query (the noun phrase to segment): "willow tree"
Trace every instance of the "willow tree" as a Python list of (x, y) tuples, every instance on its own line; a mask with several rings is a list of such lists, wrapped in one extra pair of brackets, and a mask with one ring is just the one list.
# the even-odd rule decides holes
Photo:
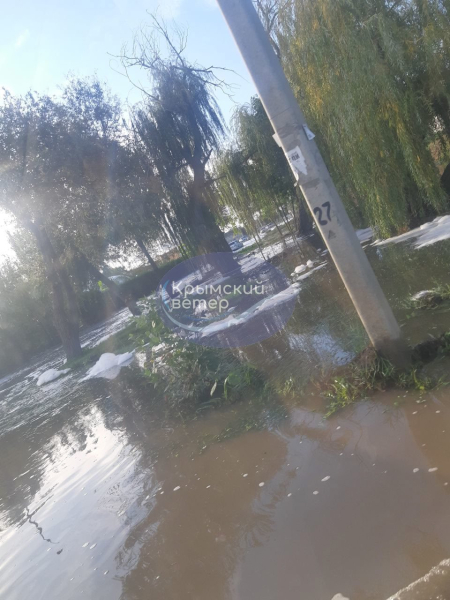
[(378, 229), (381, 235), (387, 235), (419, 223), (449, 207), (440, 184), (438, 171), (430, 150), (430, 143), (449, 134), (450, 62), (450, 2), (444, 0), (291, 0), (280, 8), (276, 33), (282, 64), (307, 118), (350, 213)]
[(14, 216), (19, 226), (31, 234), (44, 266), (53, 312), (54, 322), (68, 359), (81, 355), (79, 332), (79, 308), (75, 287), (77, 270), (74, 265), (81, 265), (96, 280), (101, 279), (117, 299), (124, 301), (134, 314), (140, 312), (134, 300), (121, 294), (120, 289), (107, 279), (98, 267), (107, 259), (109, 241), (107, 237), (111, 200), (119, 194), (122, 183), (117, 167), (122, 161), (124, 150), (114, 132), (119, 128), (119, 112), (112, 110), (110, 101), (100, 102), (98, 85), (69, 85), (62, 97), (57, 99), (30, 93), (23, 97), (14, 97), (6, 92), (0, 107), (0, 206)]
[(52, 209), (56, 204), (70, 203), (70, 199), (79, 187), (79, 180), (83, 164), (68, 130), (63, 107), (48, 97), (29, 94), (22, 98), (16, 98), (6, 92), (0, 107), (0, 206), (14, 216), (19, 224), (32, 235), (45, 268), (53, 310), (54, 322), (68, 358), (72, 358), (81, 354), (79, 334), (79, 314), (76, 296), (70, 274), (51, 238), (49, 218), (54, 216)]
[[(223, 234), (217, 223), (219, 212), (217, 203), (210, 189), (208, 166), (211, 156), (217, 149), (225, 131), (222, 114), (213, 93), (222, 84), (215, 74), (214, 68), (204, 68), (188, 63), (183, 54), (186, 42), (183, 35), (178, 36), (176, 43), (163, 24), (154, 19), (150, 33), (143, 31), (129, 52), (125, 48), (121, 60), (128, 74), (131, 69), (140, 69), (147, 77), (147, 84), (139, 86), (143, 93), (143, 100), (132, 112), (133, 128), (141, 147), (146, 153), (162, 184), (165, 198), (171, 207), (166, 213), (169, 227), (174, 236), (193, 252), (204, 253), (230, 250)], [(165, 43), (167, 52), (162, 53), (158, 45), (161, 40)]]
[(234, 143), (232, 147), (222, 152), (216, 165), (217, 175), (217, 186), (223, 204), (231, 208), (250, 231), (255, 231), (254, 213), (259, 213), (263, 219), (277, 222), (281, 217), (289, 223), (288, 215), (292, 214), (297, 217), (297, 225), (299, 233), (308, 233), (312, 227), (312, 221), (305, 209), (304, 201), (288, 165), (283, 152), (273, 139), (273, 130), (259, 97), (253, 97), (249, 104), (243, 105), (236, 109), (233, 119)]

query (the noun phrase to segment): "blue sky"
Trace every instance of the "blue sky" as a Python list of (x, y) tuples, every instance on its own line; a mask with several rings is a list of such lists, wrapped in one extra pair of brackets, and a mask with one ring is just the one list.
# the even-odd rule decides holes
[[(41, 0), (11, 0), (2, 6), (2, 17), (0, 21), (0, 88), (5, 87), (15, 94), (25, 94), (29, 89), (56, 94), (70, 72), (78, 76), (92, 75), (95, 71), (101, 80), (108, 82), (111, 88), (123, 101), (132, 103), (140, 99), (139, 92), (121, 75), (115, 72), (111, 67), (120, 68), (119, 62), (110, 56), (119, 54), (123, 45), (132, 40), (134, 32), (150, 21), (147, 11), (156, 12), (169, 23), (173, 22), (188, 30), (188, 45), (186, 55), (188, 59), (206, 66), (215, 65), (233, 70), (237, 74), (225, 73), (224, 77), (233, 87), (233, 100), (222, 94), (217, 97), (227, 122), (230, 118), (236, 102), (241, 104), (249, 100), (255, 90), (225, 22), (214, 0)], [(10, 253), (6, 232), (7, 223), (0, 214), (0, 258)]]
[[(238, 74), (226, 73), (226, 79), (236, 87), (233, 91), (235, 101), (239, 103), (247, 102), (255, 91), (215, 0), (168, 0), (160, 2), (156, 0), (42, 0), (13, 0), (3, 5), (0, 23), (0, 84), (15, 94), (22, 94), (31, 88), (39, 91), (56, 92), (70, 71), (81, 77), (96, 72), (123, 100), (134, 101), (139, 99), (139, 95), (125, 78), (115, 72), (111, 67), (120, 68), (119, 62), (107, 54), (118, 55), (123, 44), (132, 40), (134, 32), (143, 24), (150, 21), (147, 11), (157, 12), (170, 23), (172, 19), (180, 26), (187, 28), (189, 36), (186, 54), (191, 61), (197, 61), (205, 66), (216, 65), (234, 70)], [(220, 94), (219, 101), (227, 121), (233, 109), (233, 101)]]

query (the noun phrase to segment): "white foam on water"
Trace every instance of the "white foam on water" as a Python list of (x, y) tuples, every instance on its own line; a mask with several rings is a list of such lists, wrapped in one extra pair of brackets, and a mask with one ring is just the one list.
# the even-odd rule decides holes
[(373, 236), (373, 232), (372, 228), (369, 227), (369, 228), (357, 230), (355, 232), (361, 244), (368, 241), (371, 240)]
[(55, 380), (64, 375), (70, 372), (70, 369), (65, 369), (60, 371), (52, 368), (39, 375), (37, 381), (37, 385), (40, 386)]
[(130, 364), (134, 357), (134, 351), (118, 355), (112, 353), (106, 353), (102, 354), (94, 366), (89, 369), (86, 375), (82, 380), (83, 381), (93, 378), (100, 377), (108, 379), (114, 379), (119, 373), (121, 368)]
[(202, 329), (201, 337), (206, 337), (233, 327), (242, 325), (263, 312), (270, 311), (277, 306), (289, 301), (300, 293), (300, 288), (298, 284), (292, 284), (292, 285), (278, 293), (264, 299), (242, 313), (238, 316), (230, 316), (220, 321), (208, 325)]
[(436, 218), (432, 222), (426, 223), (417, 228), (403, 234), (384, 240), (374, 242), (373, 246), (383, 246), (392, 243), (399, 243), (414, 240), (413, 246), (417, 249), (425, 247), (450, 238), (450, 215)]
[(307, 268), (308, 267), (304, 264), (298, 265), (300, 266), (295, 267), (294, 272), (296, 273), (300, 273), (304, 272)]
[(431, 569), (426, 575), (407, 586), (388, 598), (387, 600), (429, 600), (433, 598), (445, 600), (447, 598), (450, 587), (450, 559), (445, 559), (436, 566)]

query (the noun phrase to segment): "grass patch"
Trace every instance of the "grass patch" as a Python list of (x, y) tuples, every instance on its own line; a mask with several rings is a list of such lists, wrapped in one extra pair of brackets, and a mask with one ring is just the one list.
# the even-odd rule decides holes
[(378, 356), (374, 349), (368, 349), (357, 358), (355, 362), (343, 368), (342, 374), (335, 376), (326, 386), (324, 395), (328, 400), (328, 404), (325, 418), (357, 401), (366, 399), (369, 393), (394, 388), (413, 390), (421, 393), (442, 386), (443, 380), (436, 381), (423, 375), (420, 371), (420, 364), (407, 371), (398, 370), (387, 360)]
[(257, 243), (255, 243), (251, 245), (244, 248), (240, 249), (237, 253), (241, 255), (246, 254), (254, 250), (259, 249), (259, 247)]
[(136, 342), (134, 336), (136, 333), (136, 322), (134, 321), (118, 332), (113, 334), (107, 339), (92, 348), (83, 348), (83, 352), (81, 356), (70, 360), (64, 366), (67, 368), (75, 369), (85, 367), (89, 367), (95, 363), (99, 359), (102, 354), (109, 352), (119, 354), (132, 351), (136, 346)]
[(403, 307), (407, 309), (420, 310), (437, 308), (444, 303), (450, 301), (450, 284), (442, 284), (420, 293), (408, 299), (403, 302)]

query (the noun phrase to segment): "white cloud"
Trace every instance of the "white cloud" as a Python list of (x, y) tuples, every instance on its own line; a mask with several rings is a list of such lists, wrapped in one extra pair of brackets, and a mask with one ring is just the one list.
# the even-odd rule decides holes
[(27, 40), (29, 37), (30, 33), (28, 29), (22, 31), (17, 38), (14, 45), (16, 49), (20, 48)]

